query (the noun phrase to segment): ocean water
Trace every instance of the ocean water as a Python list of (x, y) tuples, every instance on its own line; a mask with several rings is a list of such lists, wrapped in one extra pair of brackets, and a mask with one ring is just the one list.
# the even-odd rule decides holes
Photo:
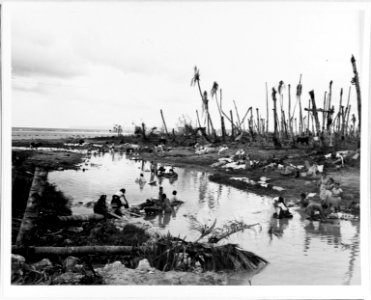
[[(108, 131), (110, 130), (86, 129), (82, 129), (60, 128), (44, 128), (22, 127), (12, 127), (12, 140), (33, 139), (48, 139), (71, 138), (84, 138), (106, 136), (111, 136), (116, 134)], [(128, 131), (122, 134), (127, 134), (132, 133)]]

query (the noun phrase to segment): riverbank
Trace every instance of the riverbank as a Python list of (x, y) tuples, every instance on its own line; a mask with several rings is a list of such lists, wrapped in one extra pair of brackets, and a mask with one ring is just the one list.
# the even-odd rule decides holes
[[(139, 153), (138, 158), (150, 161), (173, 165), (179, 167), (186, 167), (204, 171), (210, 173), (209, 179), (215, 182), (232, 186), (245, 191), (274, 197), (281, 196), (294, 203), (298, 201), (301, 193), (318, 193), (318, 183), (322, 173), (318, 172), (314, 175), (298, 176), (296, 172), (282, 176), (282, 169), (276, 168), (264, 168), (260, 167), (245, 169), (237, 169), (218, 167), (213, 166), (220, 158), (233, 157), (237, 151), (242, 150), (249, 155), (250, 160), (258, 162), (262, 165), (274, 162), (283, 165), (303, 166), (322, 165), (327, 175), (340, 183), (343, 193), (342, 209), (354, 213), (359, 214), (360, 190), (360, 157), (353, 159), (346, 159), (343, 166), (334, 163), (335, 159), (329, 160), (325, 158), (326, 153), (334, 153), (339, 150), (357, 152), (356, 144), (346, 144), (322, 151), (307, 147), (300, 147), (293, 149), (275, 149), (267, 147), (252, 146), (235, 142), (230, 144), (228, 150), (221, 155), (215, 152), (200, 155), (196, 154), (193, 146), (171, 145), (164, 147), (165, 151), (157, 152), (153, 150), (154, 141), (143, 144), (140, 137), (134, 136), (121, 137), (111, 136), (109, 137), (100, 137), (83, 140), (85, 144), (106, 147), (113, 145), (121, 151), (125, 151), (124, 144), (139, 144), (147, 150)], [(65, 168), (73, 168), (82, 158), (82, 153), (46, 152), (35, 152), (29, 158), (25, 165), (39, 164), (49, 169), (54, 170)], [(66, 143), (75, 144), (80, 140), (62, 139), (36, 141), (47, 147), (69, 148)], [(27, 146), (32, 141), (24, 140), (22, 141), (13, 141), (13, 146)], [(252, 183), (258, 183), (262, 177), (268, 178), (268, 187)], [(80, 149), (87, 149), (83, 145)]]

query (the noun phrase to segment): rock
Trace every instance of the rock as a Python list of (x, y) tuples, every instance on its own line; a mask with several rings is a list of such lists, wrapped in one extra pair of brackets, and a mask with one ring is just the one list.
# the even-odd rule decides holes
[(57, 285), (62, 284), (75, 285), (80, 284), (81, 279), (85, 276), (84, 275), (76, 273), (70, 272), (66, 272), (55, 278), (54, 279), (52, 283), (52, 284)]
[[(228, 281), (227, 273), (206, 272), (202, 273), (190, 272), (182, 272), (174, 271), (162, 272), (154, 268), (148, 271), (143, 272), (145, 269), (132, 269), (125, 267), (121, 262), (117, 261), (106, 265), (102, 268), (95, 269), (96, 272), (103, 277), (105, 284), (112, 285), (226, 285)], [(142, 267), (146, 269), (148, 261), (142, 259)]]
[(75, 233), (79, 233), (83, 231), (83, 227), (79, 227), (71, 226), (67, 228), (67, 231), (70, 232)]
[(25, 260), (26, 261), (24, 257), (20, 255), (12, 254), (11, 256), (12, 270), (15, 269), (21, 268), (25, 264)]
[(136, 268), (137, 270), (146, 271), (153, 271), (154, 269), (149, 263), (147, 259), (141, 259), (143, 260), (139, 261), (138, 267)]
[(67, 245), (72, 245), (73, 243), (71, 239), (65, 239), (63, 242), (63, 244), (69, 246)]
[(52, 262), (49, 259), (46, 258), (42, 259), (42, 260), (31, 265), (33, 267), (37, 270), (41, 270), (49, 268), (53, 266)]
[(76, 265), (80, 262), (79, 258), (72, 256), (68, 256), (63, 262), (63, 266), (66, 271), (68, 272), (72, 272), (76, 269)]

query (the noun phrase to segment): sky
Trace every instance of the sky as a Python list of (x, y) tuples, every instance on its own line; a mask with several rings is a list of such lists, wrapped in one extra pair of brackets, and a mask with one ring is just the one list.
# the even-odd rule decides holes
[[(87, 128), (112, 128), (114, 124), (120, 124), (126, 128), (144, 122), (149, 127), (162, 125), (160, 110), (162, 108), (169, 129), (180, 125), (182, 116), (195, 123), (197, 110), (201, 113), (201, 100), (197, 87), (190, 86), (194, 65), (200, 69), (202, 90), (210, 91), (215, 80), (223, 90), (223, 109), (227, 112), (233, 108), (234, 99), (242, 117), (250, 106), (259, 108), (264, 119), (266, 108), (265, 82), (270, 90), (283, 80), (286, 85), (287, 96), (287, 84), (291, 84), (293, 108), (295, 104), (295, 90), (301, 73), (303, 88), (303, 106), (308, 105), (308, 92), (314, 89), (318, 106), (322, 106), (324, 93), (328, 87), (329, 81), (333, 79), (333, 103), (337, 106), (341, 86), (346, 100), (352, 74), (350, 58), (353, 53), (356, 58), (360, 72), (362, 72), (362, 11), (353, 8), (343, 9), (335, 7), (323, 8), (318, 4), (314, 6), (291, 6), (287, 3), (276, 5), (241, 2), (110, 2), (51, 3), (41, 1), (32, 3), (12, 3), (11, 8), (12, 102), (12, 126), (24, 127)], [(220, 126), (215, 100), (209, 99), (211, 116), (216, 127)], [(355, 88), (351, 94), (352, 109), (356, 107)], [(272, 101), (269, 97), (270, 117), (272, 121)]]

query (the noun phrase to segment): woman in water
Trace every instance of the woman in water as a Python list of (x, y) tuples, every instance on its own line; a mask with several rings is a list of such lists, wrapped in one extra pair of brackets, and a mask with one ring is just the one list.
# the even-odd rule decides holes
[(93, 207), (94, 213), (99, 214), (106, 216), (108, 212), (108, 210), (106, 202), (106, 195), (101, 195), (97, 202), (94, 205), (94, 209)]

